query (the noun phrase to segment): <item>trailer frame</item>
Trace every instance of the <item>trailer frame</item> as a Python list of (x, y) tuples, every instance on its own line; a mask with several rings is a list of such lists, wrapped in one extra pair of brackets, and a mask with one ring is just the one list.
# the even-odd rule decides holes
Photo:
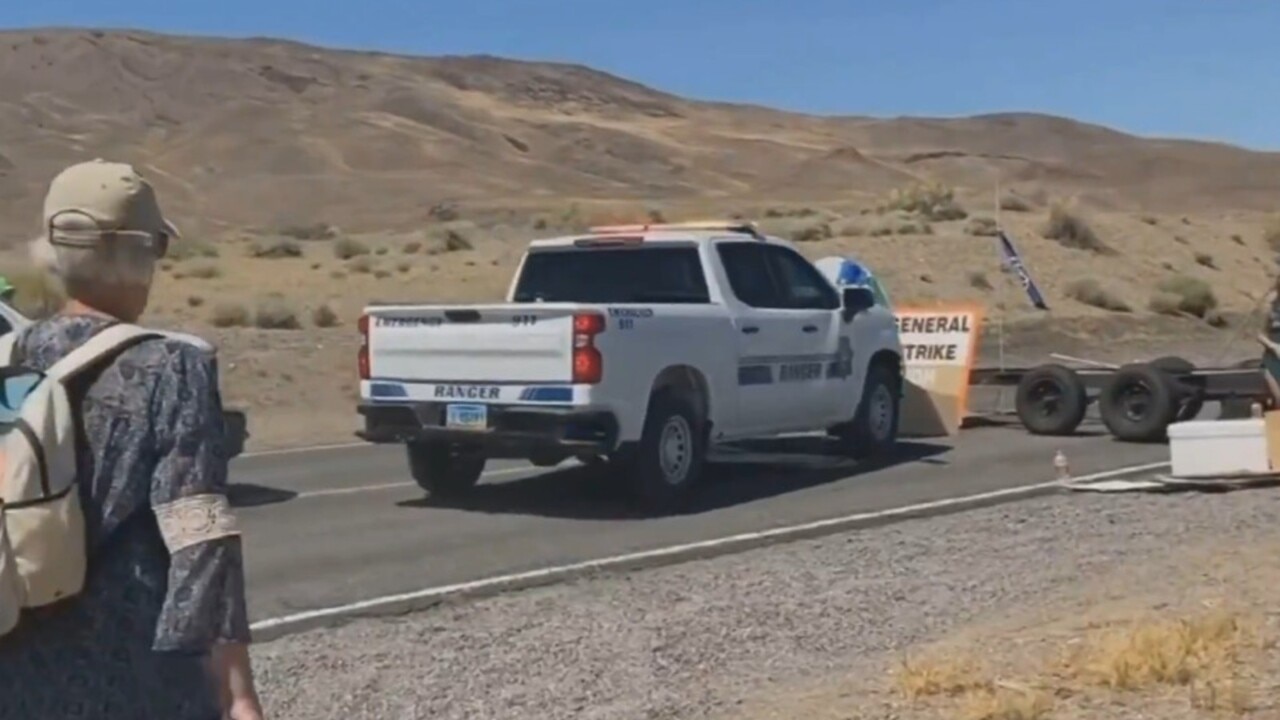
[(1270, 405), (1270, 395), (1257, 360), (1246, 361), (1231, 367), (1199, 368), (1178, 356), (1166, 356), (1147, 362), (1134, 362), (1118, 366), (1055, 355), (1077, 366), (1056, 362), (1027, 367), (975, 367), (969, 372), (970, 387), (1016, 388), (1015, 413), (1025, 428), (1034, 434), (1056, 436), (1075, 434), (1089, 406), (1097, 403), (1104, 424), (1116, 439), (1131, 442), (1157, 442), (1166, 439), (1169, 424), (1196, 418), (1207, 401), (1221, 402), (1220, 419), (1250, 416), (1255, 404)]

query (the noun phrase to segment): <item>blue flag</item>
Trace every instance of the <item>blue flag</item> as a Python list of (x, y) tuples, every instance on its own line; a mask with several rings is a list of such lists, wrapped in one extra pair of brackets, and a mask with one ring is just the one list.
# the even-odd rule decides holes
[(1047, 311), (1049, 309), (1040, 290), (1034, 282), (1020, 256), (1010, 239), (1003, 230), (999, 230), (998, 237), (1002, 268), (1007, 272), (1011, 271), (1017, 274), (1019, 281), (1026, 292), (1032, 304), (1038, 309)]

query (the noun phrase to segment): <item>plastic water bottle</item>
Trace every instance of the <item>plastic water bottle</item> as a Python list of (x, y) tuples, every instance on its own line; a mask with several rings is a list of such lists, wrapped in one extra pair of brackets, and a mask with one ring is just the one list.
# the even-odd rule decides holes
[(1066, 480), (1070, 478), (1069, 462), (1063, 452), (1060, 448), (1056, 453), (1053, 460), (1056, 476), (1058, 480)]
[(1257, 402), (1253, 402), (1250, 407), (1251, 417), (1255, 419), (1261, 418), (1263, 415), (1263, 409), (1261, 403)]

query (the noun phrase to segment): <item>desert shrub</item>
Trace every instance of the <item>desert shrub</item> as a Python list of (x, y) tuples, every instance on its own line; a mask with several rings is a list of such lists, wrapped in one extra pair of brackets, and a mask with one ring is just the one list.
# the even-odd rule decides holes
[(1115, 254), (1113, 250), (1100, 239), (1085, 220), (1058, 204), (1052, 208), (1042, 234), (1045, 238), (1054, 240), (1064, 247), (1106, 255)]
[(445, 250), (449, 252), (473, 250), (473, 246), (469, 238), (457, 229), (452, 228), (445, 230), (444, 245)]
[(1154, 226), (1158, 224), (1158, 220), (1155, 216), (1145, 215), (1140, 218), (1143, 223), (1149, 225)]
[(534, 221), (532, 227), (536, 230), (546, 230), (548, 226), (548, 222), (545, 217), (537, 217)]
[(829, 224), (824, 222), (819, 222), (796, 229), (791, 236), (791, 240), (796, 243), (815, 242), (819, 242), (831, 238), (833, 235), (832, 230)]
[(893, 235), (894, 231), (892, 227), (886, 224), (882, 224), (873, 228), (868, 234), (872, 237), (883, 237)]
[(211, 315), (211, 323), (217, 328), (243, 327), (249, 324), (249, 310), (239, 303), (225, 302), (214, 306)]
[(1029, 202), (1020, 196), (1012, 194), (1005, 194), (1000, 198), (999, 207), (1001, 210), (1013, 212), (1029, 212), (1032, 208)]
[(374, 277), (378, 279), (383, 279), (387, 278), (391, 276), (390, 272), (384, 269), (378, 269), (373, 272)]
[(405, 254), (414, 254), (418, 252), (422, 249), (422, 243), (418, 241), (412, 241), (405, 244), (402, 248), (402, 252)]
[(455, 221), (460, 218), (460, 212), (456, 204), (448, 202), (442, 202), (433, 205), (428, 211), (427, 216), (430, 221), (445, 223)]
[(971, 271), (968, 276), (968, 281), (971, 288), (986, 291), (992, 290), (993, 286), (990, 282), (985, 273), (978, 271)]
[(311, 316), (312, 322), (316, 327), (323, 328), (329, 328), (338, 325), (338, 317), (334, 310), (327, 304), (321, 304), (313, 309)]
[(388, 248), (384, 247), (378, 247), (374, 252), (375, 255), (380, 256), (385, 256), (388, 252)]
[(412, 268), (412, 264), (407, 261), (402, 261), (396, 264), (396, 270), (403, 274), (410, 272)]
[(179, 261), (194, 258), (219, 258), (219, 251), (217, 247), (209, 243), (193, 240), (183, 240), (179, 239), (171, 243), (166, 254), (167, 258)]
[(282, 237), (278, 238), (258, 238), (250, 246), (249, 254), (253, 257), (270, 259), (283, 258), (292, 258), (301, 257), (303, 253), (301, 245), (295, 240), (288, 238)]
[(1184, 245), (1188, 245), (1191, 243), (1187, 239), (1180, 235), (1174, 235), (1173, 239), (1176, 243)]
[(1245, 241), (1240, 234), (1233, 234), (1229, 237), (1234, 243), (1241, 246), (1245, 245)]
[(987, 217), (976, 216), (969, 219), (965, 229), (966, 233), (973, 236), (990, 237), (996, 236), (998, 232), (998, 228), (994, 219)]
[(1179, 275), (1164, 279), (1159, 283), (1149, 305), (1152, 311), (1163, 314), (1188, 314), (1197, 317), (1204, 318), (1208, 312), (1217, 308), (1218, 301), (1210, 285), (1201, 279), (1183, 275)]
[(189, 307), (196, 308), (203, 306), (205, 302), (204, 298), (200, 296), (193, 296), (195, 295), (187, 297), (187, 303)]
[(1280, 218), (1273, 218), (1264, 226), (1263, 233), (1263, 239), (1268, 248), (1273, 252), (1280, 253)]
[(1196, 252), (1194, 257), (1196, 263), (1207, 268), (1213, 269), (1217, 269), (1213, 256), (1207, 253), (1201, 252)]
[(347, 267), (350, 272), (360, 274), (368, 274), (372, 272), (373, 268), (373, 261), (367, 256), (359, 256), (351, 259), (347, 264)]
[(892, 192), (884, 210), (899, 211), (919, 215), (922, 219), (932, 222), (942, 222), (967, 218), (967, 212), (955, 201), (953, 189), (940, 184), (922, 184), (903, 189), (896, 189)]
[(333, 243), (333, 250), (336, 257), (341, 260), (348, 260), (355, 257), (367, 255), (370, 251), (367, 245), (351, 238), (344, 237)]
[(925, 222), (913, 222), (909, 221), (900, 223), (896, 228), (895, 232), (900, 235), (932, 235), (933, 231), (932, 226)]
[(1068, 283), (1064, 293), (1070, 298), (1089, 306), (1114, 312), (1131, 312), (1132, 308), (1125, 301), (1106, 289), (1095, 278), (1084, 278)]
[(308, 225), (292, 225), (281, 228), (278, 233), (283, 236), (299, 240), (329, 240), (335, 238), (338, 234), (338, 229), (326, 223), (320, 222)]
[(222, 270), (217, 264), (210, 262), (202, 262), (194, 264), (182, 271), (180, 277), (188, 277), (198, 279), (212, 279), (222, 276)]
[(866, 229), (861, 225), (856, 222), (849, 222), (841, 223), (835, 233), (842, 237), (858, 237), (866, 234)]
[(260, 329), (298, 329), (300, 325), (296, 311), (280, 296), (268, 296), (259, 302), (255, 311), (254, 326)]
[(3, 274), (14, 288), (13, 306), (21, 313), (31, 318), (40, 319), (46, 318), (60, 309), (66, 300), (65, 292), (58, 281), (47, 273), (29, 269), (4, 270)]

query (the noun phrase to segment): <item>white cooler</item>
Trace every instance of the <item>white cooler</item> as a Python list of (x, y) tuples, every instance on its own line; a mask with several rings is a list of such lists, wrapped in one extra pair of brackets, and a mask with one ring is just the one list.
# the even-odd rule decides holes
[(1229, 420), (1196, 420), (1173, 423), (1168, 428), (1171, 458), (1171, 476), (1176, 477), (1219, 477), (1242, 474), (1271, 474), (1264, 421), (1261, 417)]

